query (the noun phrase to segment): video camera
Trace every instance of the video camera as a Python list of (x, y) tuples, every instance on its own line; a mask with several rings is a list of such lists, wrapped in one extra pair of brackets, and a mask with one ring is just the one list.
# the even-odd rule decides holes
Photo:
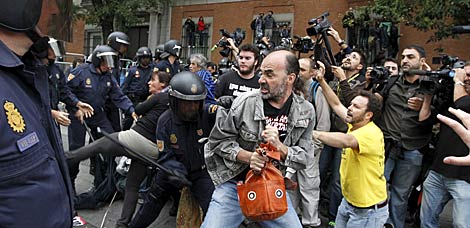
[(219, 31), (222, 36), (221, 39), (219, 39), (218, 43), (214, 45), (211, 49), (213, 52), (216, 48), (220, 47), (224, 49), (218, 52), (224, 57), (228, 57), (230, 53), (230, 49), (227, 47), (230, 45), (228, 41), (223, 38), (230, 38), (234, 40), (234, 44), (238, 47), (246, 37), (246, 31), (242, 31), (241, 28), (236, 28), (233, 33), (229, 33), (228, 31), (224, 29), (220, 29)]
[(312, 50), (313, 50), (314, 46), (314, 44), (312, 40), (309, 36), (301, 37), (294, 35), (294, 38), (297, 39), (295, 43), (293, 45), (292, 49), (300, 52), (301, 53), (307, 53)]
[(323, 33), (325, 31), (329, 28), (330, 28), (332, 24), (331, 24), (327, 18), (330, 15), (329, 12), (324, 12), (323, 14), (315, 18), (310, 19), (308, 22), (309, 25), (311, 25), (311, 27), (307, 28), (306, 31), (309, 36), (312, 36)]
[(459, 68), (464, 68), (465, 63), (457, 57), (453, 57), (448, 55), (444, 55), (441, 59), (442, 65), (439, 70), (435, 71), (417, 70), (410, 70), (403, 73), (410, 75), (421, 75), (420, 82), (420, 89), (425, 93), (431, 94), (438, 93), (444, 91), (451, 91), (453, 87), (453, 78), (455, 75), (455, 71), (452, 69)]

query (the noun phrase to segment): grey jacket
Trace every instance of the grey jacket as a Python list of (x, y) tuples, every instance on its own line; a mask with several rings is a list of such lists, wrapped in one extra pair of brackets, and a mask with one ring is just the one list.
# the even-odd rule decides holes
[[(247, 92), (236, 98), (229, 110), (219, 108), (216, 119), (216, 123), (205, 146), (205, 159), (207, 169), (215, 185), (219, 185), (233, 178), (250, 166), (236, 160), (238, 152), (242, 149), (249, 151), (255, 151), (256, 147), (262, 140), (261, 133), (264, 129), (264, 120), (263, 101), (259, 90)], [(313, 159), (313, 153), (307, 153), (313, 150), (312, 145), (312, 131), (315, 124), (315, 113), (312, 105), (301, 97), (294, 94), (293, 101), (289, 112), (288, 121), (287, 135), (283, 143), (288, 147), (288, 154), (285, 161), (281, 162), (282, 165), (296, 169), (304, 169), (308, 160)]]

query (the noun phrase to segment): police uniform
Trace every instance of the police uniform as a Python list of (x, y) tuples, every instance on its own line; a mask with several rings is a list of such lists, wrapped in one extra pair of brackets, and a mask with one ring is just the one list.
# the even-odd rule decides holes
[(166, 58), (161, 60), (154, 66), (161, 72), (165, 72), (169, 73), (171, 77), (181, 71), (180, 69), (180, 65), (178, 60), (174, 60), (176, 61), (172, 64), (169, 62), (168, 58)]
[[(54, 125), (50, 110), (51, 110), (46, 67), (35, 62), (26, 65), (0, 41), (0, 83), (3, 87), (0, 91), (1, 106), (0, 113), (0, 215), (0, 226), (25, 228), (34, 227), (72, 227), (72, 192), (58, 132), (54, 129)], [(28, 52), (22, 59), (31, 63), (32, 56)]]
[[(166, 162), (177, 160), (182, 166), (178, 169), (185, 169), (179, 173), (187, 172), (187, 179), (192, 182), (191, 189), (192, 194), (198, 202), (205, 214), (207, 211), (214, 187), (211, 179), (207, 172), (205, 165), (203, 147), (205, 143), (200, 141), (209, 135), (211, 129), (211, 125), (204, 116), (199, 122), (192, 123), (179, 120), (172, 110), (166, 110), (158, 120), (157, 129), (157, 146), (160, 152), (160, 156), (159, 163), (165, 166)], [(128, 227), (146, 227), (152, 223), (158, 216), (165, 203), (174, 192), (178, 192), (181, 186), (175, 186), (173, 182), (168, 180), (167, 173), (159, 171), (153, 181), (151, 188), (145, 198), (144, 203)]]
[[(97, 71), (93, 64), (86, 64), (78, 67), (71, 71), (67, 79), (68, 80), (67, 85), (71, 90), (73, 94), (73, 98), (72, 98), (74, 106), (80, 101), (90, 104), (94, 110), (94, 115), (85, 119), (86, 124), (89, 126), (95, 139), (97, 139), (100, 135), (96, 133), (96, 128), (99, 127), (104, 131), (108, 133), (114, 132), (110, 122), (108, 119), (104, 110), (104, 107), (107, 97), (119, 108), (130, 114), (134, 112), (134, 108), (130, 100), (123, 94), (116, 81), (109, 71), (103, 75)], [(71, 115), (71, 123), (69, 127), (69, 151), (74, 150), (84, 145), (85, 141), (85, 129), (78, 119)], [(78, 167), (71, 167), (71, 175), (73, 179), (78, 173)], [(95, 181), (95, 187), (101, 181)]]
[[(149, 90), (148, 83), (150, 80), (154, 71), (158, 71), (159, 70), (152, 65), (154, 64), (150, 64), (146, 69), (140, 65), (131, 67), (129, 70), (128, 74), (124, 81), (122, 85), (122, 90), (125, 95), (130, 99), (135, 107), (139, 103), (146, 100), (149, 95), (150, 95)], [(133, 122), (132, 116), (126, 115), (123, 126), (123, 130), (129, 130)]]

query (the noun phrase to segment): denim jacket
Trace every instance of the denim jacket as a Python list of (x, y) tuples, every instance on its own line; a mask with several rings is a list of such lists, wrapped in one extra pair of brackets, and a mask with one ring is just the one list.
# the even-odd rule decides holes
[[(244, 93), (235, 99), (230, 109), (219, 108), (216, 118), (216, 123), (205, 146), (205, 159), (207, 169), (215, 185), (219, 185), (233, 178), (250, 166), (236, 160), (238, 152), (242, 149), (253, 152), (262, 140), (261, 133), (265, 128), (264, 120), (263, 101), (259, 90), (253, 91)], [(283, 143), (288, 147), (288, 154), (285, 160), (281, 162), (282, 165), (293, 168), (297, 170), (305, 168), (308, 160), (313, 159), (313, 155), (312, 131), (315, 124), (315, 113), (312, 105), (301, 97), (294, 94), (293, 101), (289, 112), (288, 121), (287, 135)]]

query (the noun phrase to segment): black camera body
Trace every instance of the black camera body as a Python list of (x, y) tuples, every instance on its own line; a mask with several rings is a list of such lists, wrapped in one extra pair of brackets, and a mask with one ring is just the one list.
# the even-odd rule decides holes
[(292, 49), (300, 52), (301, 53), (307, 53), (312, 50), (313, 50), (314, 46), (314, 44), (311, 38), (307, 36), (305, 37), (300, 37), (296, 35), (294, 35), (294, 37), (296, 40), (296, 41), (293, 45)]
[(448, 55), (444, 55), (441, 59), (442, 65), (439, 70), (435, 71), (414, 70), (410, 70), (406, 73), (412, 75), (421, 75), (420, 80), (420, 90), (424, 92), (429, 94), (442, 93), (447, 93), (453, 89), (453, 78), (455, 75), (455, 71), (452, 69), (459, 68), (464, 68), (465, 63), (457, 57), (453, 57)]
[(328, 19), (327, 17), (330, 15), (329, 12), (324, 12), (323, 14), (315, 18), (310, 19), (308, 22), (309, 25), (311, 25), (311, 27), (307, 28), (306, 31), (309, 36), (312, 36), (323, 33), (325, 31), (329, 28), (330, 28), (332, 24), (331, 23)]
[[(234, 40), (234, 44), (238, 47), (246, 37), (246, 31), (242, 31), (240, 28), (236, 28), (233, 33), (229, 33), (228, 31), (224, 29), (220, 29), (219, 31), (222, 36), (226, 38), (230, 38)], [(228, 57), (230, 53), (230, 49), (227, 47), (230, 45), (228, 41), (224, 39), (220, 39), (216, 45), (210, 50), (212, 51), (216, 50), (214, 49), (218, 47), (224, 48), (218, 52), (224, 57)]]
[(380, 83), (386, 81), (390, 76), (390, 71), (386, 68), (382, 66), (375, 66), (370, 73), (371, 81), (373, 83)]

